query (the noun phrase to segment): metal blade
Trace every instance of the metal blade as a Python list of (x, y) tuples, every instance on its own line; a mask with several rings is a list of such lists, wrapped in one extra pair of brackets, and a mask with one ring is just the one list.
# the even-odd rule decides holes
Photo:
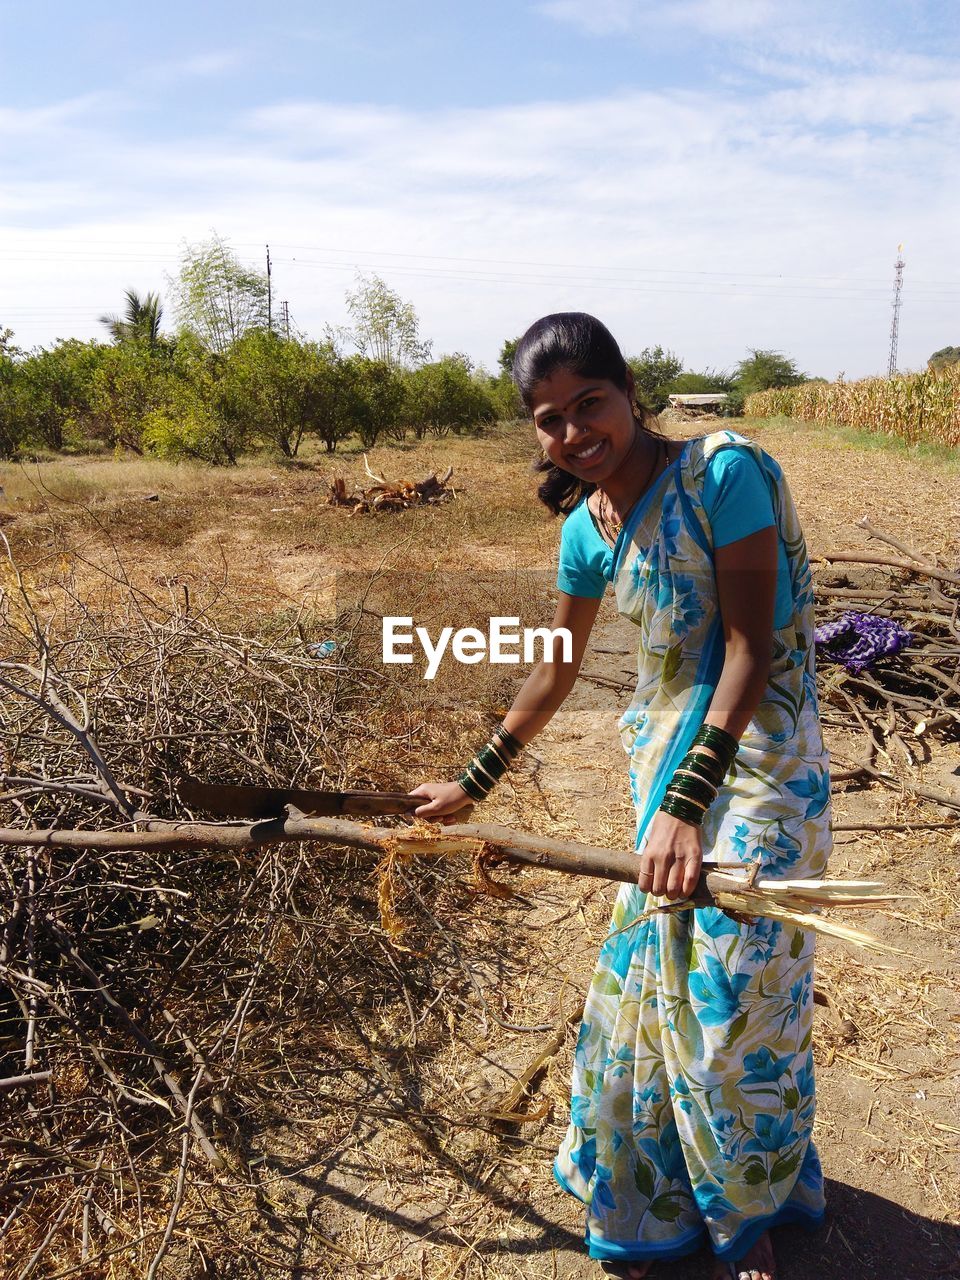
[(205, 783), (185, 775), (177, 783), (178, 794), (185, 804), (225, 816), (260, 819), (282, 816), (286, 807), (291, 806), (308, 815), (319, 816), (358, 815), (383, 815), (408, 813), (428, 801), (424, 798), (401, 793), (366, 791), (332, 791)]

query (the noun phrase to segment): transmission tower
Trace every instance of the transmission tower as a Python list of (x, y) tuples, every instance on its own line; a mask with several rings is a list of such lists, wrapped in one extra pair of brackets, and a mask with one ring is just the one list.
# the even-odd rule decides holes
[(286, 299), (280, 302), (280, 323), (284, 331), (284, 335), (286, 339), (290, 339), (290, 322), (289, 303)]
[(898, 249), (898, 256), (895, 265), (895, 274), (894, 293), (892, 305), (892, 316), (888, 362), (887, 377), (895, 376), (897, 369), (899, 318), (903, 278), (903, 272), (905, 263), (902, 257), (903, 244), (899, 244)]

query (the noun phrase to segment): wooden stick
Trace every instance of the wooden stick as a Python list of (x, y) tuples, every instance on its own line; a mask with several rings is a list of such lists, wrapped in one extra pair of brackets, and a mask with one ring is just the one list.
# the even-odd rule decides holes
[(45, 1071), (37, 1071), (0, 1079), (0, 1092), (6, 1092), (21, 1087), (37, 1083), (47, 1082), (53, 1074), (49, 1069)]
[(926, 565), (922, 565), (903, 559), (894, 559), (849, 552), (832, 552), (830, 553), (821, 553), (812, 559), (829, 563), (839, 562), (872, 565), (902, 569), (918, 575), (930, 577), (942, 581), (960, 585), (960, 575)]
[[(166, 1087), (189, 1129), (193, 1132), (204, 1154), (213, 1166), (222, 1170), (225, 1166), (225, 1161), (213, 1144), (195, 1113), (191, 1101), (185, 1096), (178, 1080), (164, 1061), (161, 1049), (132, 1017), (126, 1009), (116, 998), (101, 976), (80, 953), (70, 936), (52, 916), (47, 913), (44, 922), (57, 939), (62, 951), (90, 981), (94, 992), (105, 1006), (112, 1012), (130, 1036), (150, 1060), (158, 1076)], [(196, 1079), (202, 1079), (202, 1071)]]
[(954, 820), (942, 822), (921, 822), (864, 823), (852, 824), (832, 824), (831, 831), (835, 833), (840, 832), (871, 831), (899, 831), (955, 829), (960, 831), (960, 821)]
[[(497, 824), (460, 824), (437, 828), (374, 827), (336, 818), (307, 818), (292, 815), (286, 818), (251, 824), (223, 825), (195, 823), (179, 824), (151, 821), (151, 830), (140, 832), (0, 829), (0, 846), (91, 848), (114, 851), (195, 849), (222, 852), (234, 856), (277, 843), (331, 843), (382, 857), (390, 848), (400, 848), (411, 854), (433, 855), (490, 853), (505, 862), (626, 883), (636, 882), (638, 857), (634, 851), (608, 849), (531, 835)], [(742, 879), (708, 867), (702, 878), (703, 905), (709, 904), (715, 891), (736, 890)]]
[(882, 531), (872, 524), (867, 516), (863, 516), (857, 523), (859, 527), (865, 529), (869, 536), (890, 545), (896, 550), (920, 564), (926, 567), (932, 567), (912, 548), (905, 543)]
[(960, 794), (947, 792), (932, 788), (910, 785), (863, 762), (858, 763), (841, 774), (831, 774), (831, 781), (851, 780), (864, 775), (875, 779), (891, 789), (898, 790), (904, 794), (927, 800), (943, 807), (960, 810)]

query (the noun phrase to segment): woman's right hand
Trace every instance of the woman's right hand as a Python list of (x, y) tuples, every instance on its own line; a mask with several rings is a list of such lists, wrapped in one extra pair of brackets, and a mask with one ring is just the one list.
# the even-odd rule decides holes
[(425, 803), (414, 810), (414, 816), (431, 821), (438, 821), (446, 824), (454, 820), (449, 815), (460, 814), (460, 820), (468, 817), (474, 803), (459, 784), (455, 782), (447, 783), (424, 783), (412, 790), (409, 795), (425, 797)]

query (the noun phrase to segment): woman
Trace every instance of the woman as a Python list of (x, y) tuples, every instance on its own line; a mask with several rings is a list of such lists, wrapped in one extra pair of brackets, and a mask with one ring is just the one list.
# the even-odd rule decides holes
[(613, 583), (619, 611), (638, 625), (638, 685), (620, 724), (637, 812), (638, 884), (621, 889), (590, 989), (575, 1056), (571, 1122), (555, 1165), (557, 1181), (587, 1206), (587, 1248), (606, 1268), (637, 1280), (656, 1259), (678, 1258), (708, 1241), (717, 1259), (713, 1276), (773, 1280), (775, 1267), (768, 1229), (788, 1221), (816, 1225), (824, 1216), (823, 1180), (811, 1135), (815, 1102), (811, 1067), (813, 935), (766, 920), (738, 923), (713, 907), (640, 918), (656, 897), (687, 898), (697, 883), (703, 858), (760, 867), (763, 876), (816, 877), (823, 873), (829, 850), (829, 782), (814, 685), (811, 577), (802, 532), (779, 466), (757, 446), (728, 430), (681, 443), (664, 440), (635, 406), (633, 376), (606, 327), (580, 312), (542, 318), (520, 339), (513, 374), (545, 454), (540, 498), (564, 516), (554, 622), (573, 633), (572, 662), (542, 663), (527, 677), (502, 725), (456, 783), (421, 785), (419, 816), (438, 819), (484, 797), (522, 748), (551, 718), (573, 686), (605, 586)]

